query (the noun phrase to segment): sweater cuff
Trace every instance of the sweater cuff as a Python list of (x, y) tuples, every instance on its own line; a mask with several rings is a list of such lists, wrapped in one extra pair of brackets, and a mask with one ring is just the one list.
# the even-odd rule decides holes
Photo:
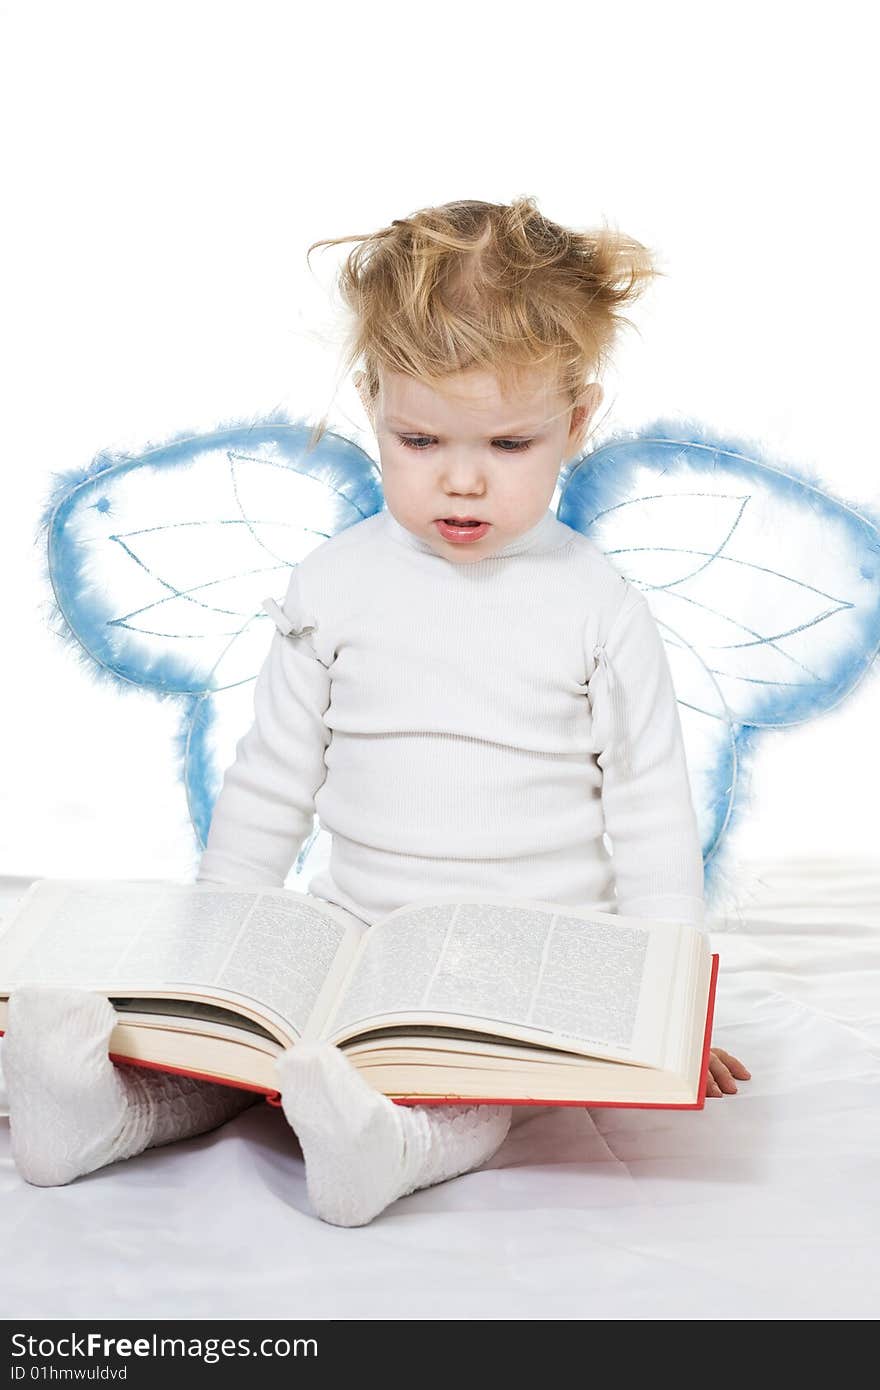
[(284, 880), (264, 867), (240, 860), (214, 850), (206, 850), (203, 854), (197, 870), (195, 882), (228, 886), (245, 886), (257, 888), (284, 888)]
[(670, 894), (659, 896), (647, 896), (618, 900), (617, 911), (619, 915), (692, 923), (705, 931), (705, 921), (706, 911), (704, 898), (691, 895)]

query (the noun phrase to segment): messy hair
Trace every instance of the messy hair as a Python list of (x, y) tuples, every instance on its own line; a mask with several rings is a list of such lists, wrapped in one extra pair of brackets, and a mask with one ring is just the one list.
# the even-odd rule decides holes
[[(315, 248), (357, 241), (338, 272), (337, 288), (351, 320), (342, 355), (342, 375), (360, 363), (365, 393), (372, 402), (380, 391), (379, 367), (414, 377), (441, 391), (445, 378), (473, 367), (494, 372), (503, 395), (516, 394), (526, 372), (543, 369), (576, 404), (588, 378), (604, 370), (621, 325), (632, 323), (618, 311), (638, 297), (658, 271), (647, 248), (628, 235), (612, 229), (571, 230), (548, 219), (537, 210), (535, 197), (519, 196), (506, 205), (467, 199), (421, 209), (372, 233), (315, 241), (308, 247), (307, 260)], [(313, 447), (328, 429), (326, 415), (314, 429), (308, 447)]]

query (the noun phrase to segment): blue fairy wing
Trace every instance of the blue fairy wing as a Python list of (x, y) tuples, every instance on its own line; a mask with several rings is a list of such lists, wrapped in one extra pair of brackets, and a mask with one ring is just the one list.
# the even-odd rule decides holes
[[(277, 413), (257, 423), (227, 423), (206, 435), (181, 434), (134, 457), (101, 453), (86, 469), (57, 474), (39, 525), (45, 541), (45, 576), (52, 589), (50, 625), (71, 644), (94, 677), (181, 700), (178, 764), (199, 846), (204, 847), (214, 802), (238, 740), (253, 716), (253, 686), (276, 628), (261, 604), (266, 595), (287, 591), (290, 569), (324, 540), (384, 508), (378, 466), (356, 444), (331, 432), (309, 451), (310, 426)], [(318, 834), (317, 829), (299, 854), (297, 870)]]
[(663, 636), (678, 700), (705, 861), (715, 853), (735, 814), (745, 755), (760, 730), (800, 724), (838, 705), (858, 685), (880, 648), (880, 523), (833, 497), (805, 473), (771, 462), (744, 441), (713, 437), (695, 421), (658, 420), (637, 433), (614, 438), (565, 469), (560, 479), (558, 519), (591, 538), (625, 578), (644, 591)]

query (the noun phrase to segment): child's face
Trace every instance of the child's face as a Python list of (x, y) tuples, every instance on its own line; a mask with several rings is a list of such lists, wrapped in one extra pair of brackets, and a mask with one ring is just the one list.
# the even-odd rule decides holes
[[(495, 375), (474, 369), (450, 377), (442, 395), (423, 382), (398, 372), (380, 371), (380, 391), (374, 403), (367, 400), (360, 380), (356, 383), (377, 437), (385, 502), (399, 524), (431, 544), (436, 552), (456, 564), (485, 559), (537, 524), (548, 507), (562, 464), (577, 455), (588, 422), (603, 397), (598, 383), (587, 388), (583, 404), (575, 408), (553, 382), (536, 371), (528, 379), (528, 390), (514, 399), (502, 397)], [(445, 536), (436, 522), (448, 518), (476, 518), (489, 526), (472, 541)]]

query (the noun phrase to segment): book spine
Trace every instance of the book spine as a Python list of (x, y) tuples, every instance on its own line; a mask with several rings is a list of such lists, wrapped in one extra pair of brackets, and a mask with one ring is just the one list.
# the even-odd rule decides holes
[(709, 990), (706, 1027), (704, 1037), (700, 1085), (697, 1104), (691, 1108), (698, 1109), (704, 1109), (708, 1082), (709, 1063), (714, 1016), (717, 982), (720, 958), (718, 954), (713, 954)]

